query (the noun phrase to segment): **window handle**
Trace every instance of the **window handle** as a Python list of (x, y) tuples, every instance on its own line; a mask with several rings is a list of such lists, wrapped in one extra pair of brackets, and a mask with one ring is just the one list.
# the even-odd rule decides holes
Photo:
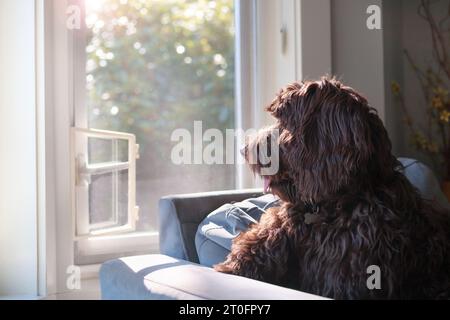
[(121, 171), (129, 169), (129, 162), (119, 162), (117, 161), (113, 162), (99, 163), (87, 165), (86, 155), (82, 154), (79, 154), (76, 159), (76, 180), (77, 186), (83, 187), (87, 187), (91, 182), (91, 176), (95, 175), (99, 175), (108, 173)]
[(287, 47), (287, 28), (285, 24), (283, 24), (280, 30), (281, 38), (281, 50), (282, 54), (285, 54)]
[(140, 146), (141, 145), (137, 144), (135, 146), (135, 157), (136, 159), (140, 159)]

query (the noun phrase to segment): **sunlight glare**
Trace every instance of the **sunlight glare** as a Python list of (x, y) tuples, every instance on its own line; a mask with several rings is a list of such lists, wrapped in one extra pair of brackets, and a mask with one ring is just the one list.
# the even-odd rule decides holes
[(87, 13), (97, 12), (102, 8), (105, 1), (108, 1), (106, 0), (86, 0), (85, 4)]

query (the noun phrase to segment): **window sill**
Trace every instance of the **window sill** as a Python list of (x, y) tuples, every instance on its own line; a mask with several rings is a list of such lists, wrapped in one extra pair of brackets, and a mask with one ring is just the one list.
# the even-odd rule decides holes
[(86, 279), (81, 281), (81, 290), (74, 290), (55, 294), (39, 298), (45, 300), (101, 300), (101, 293), (100, 286), (98, 278), (96, 279)]
[(94, 255), (111, 254), (119, 252), (156, 251), (159, 249), (159, 236), (158, 232), (136, 232), (134, 233), (115, 235), (92, 237), (77, 240), (78, 249), (80, 255)]
[[(136, 232), (132, 233), (103, 236), (91, 237), (75, 240), (75, 265), (86, 266), (86, 270), (87, 276), (92, 273), (93, 265), (99, 265), (105, 261), (125, 256), (146, 254), (159, 253), (159, 236), (158, 232)], [(87, 266), (91, 266), (90, 270)]]

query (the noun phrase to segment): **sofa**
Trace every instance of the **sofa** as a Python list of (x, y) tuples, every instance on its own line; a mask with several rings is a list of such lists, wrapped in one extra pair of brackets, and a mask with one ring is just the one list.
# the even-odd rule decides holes
[[(105, 262), (101, 267), (99, 275), (101, 287), (102, 299), (188, 299), (239, 300), (294, 299), (299, 300), (326, 299), (322, 297), (238, 276), (219, 273), (210, 268), (198, 264), (198, 258), (194, 241), (198, 225), (209, 213), (226, 203), (235, 202), (261, 195), (263, 190), (256, 189), (214, 192), (168, 196), (161, 199), (159, 203), (159, 222), (160, 254), (154, 254), (126, 257)], [(416, 160), (399, 158), (404, 167), (403, 172), (421, 193), (423, 197), (435, 201), (448, 208), (449, 204), (440, 190), (439, 184), (430, 169)]]
[(258, 300), (277, 299), (322, 299), (321, 297), (242, 277), (219, 273), (210, 268), (199, 265), (194, 242), (197, 227), (206, 215), (223, 204), (234, 201), (239, 201), (261, 195), (263, 190), (240, 190), (179, 195), (165, 197), (160, 200), (159, 205), (160, 254), (155, 254), (127, 257), (108, 261), (101, 266), (100, 273), (100, 279), (102, 299), (146, 299), (159, 300), (186, 299), (193, 300), (204, 299), (213, 300), (254, 299)]

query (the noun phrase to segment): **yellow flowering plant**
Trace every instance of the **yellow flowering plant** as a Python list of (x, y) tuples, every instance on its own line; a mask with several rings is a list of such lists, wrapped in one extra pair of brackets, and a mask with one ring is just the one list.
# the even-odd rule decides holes
[(436, 63), (424, 69), (419, 67), (414, 61), (409, 52), (405, 50), (405, 55), (410, 65), (418, 78), (426, 103), (425, 105), (427, 118), (425, 127), (419, 127), (412, 117), (406, 105), (403, 93), (398, 83), (393, 81), (391, 85), (391, 89), (404, 115), (404, 121), (409, 129), (411, 136), (413, 145), (420, 151), (428, 155), (437, 169), (440, 177), (446, 181), (450, 181), (450, 99), (449, 95), (450, 73), (449, 23), (450, 13), (450, 0), (448, 2), (448, 9), (444, 16), (438, 19), (433, 15), (431, 6), (433, 2), (429, 0), (421, 0), (419, 7), (418, 13), (427, 23), (431, 31), (432, 47), (432, 53)]

